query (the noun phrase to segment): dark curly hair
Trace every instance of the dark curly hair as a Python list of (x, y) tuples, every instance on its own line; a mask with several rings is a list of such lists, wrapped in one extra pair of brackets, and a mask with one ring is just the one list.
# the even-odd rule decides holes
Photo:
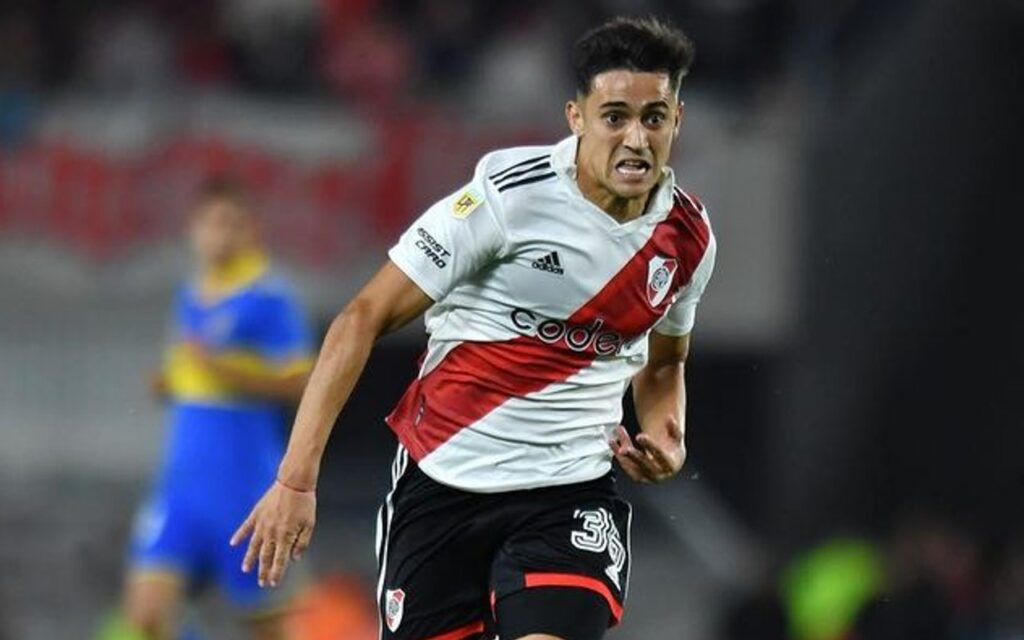
[(582, 95), (590, 93), (593, 77), (606, 71), (622, 69), (639, 72), (662, 72), (668, 74), (673, 91), (677, 92), (692, 63), (695, 52), (693, 43), (681, 30), (654, 18), (643, 18), (617, 17), (585, 33), (575, 44), (573, 50), (573, 64), (578, 92)]
[(230, 173), (217, 173), (206, 177), (198, 186), (196, 193), (198, 202), (208, 202), (214, 200), (227, 200), (248, 209), (252, 204), (252, 196), (247, 184), (235, 175)]

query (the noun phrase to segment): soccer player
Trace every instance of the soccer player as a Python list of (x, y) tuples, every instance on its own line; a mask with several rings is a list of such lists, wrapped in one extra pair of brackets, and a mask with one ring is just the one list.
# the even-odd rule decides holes
[(273, 480), (282, 455), (291, 407), (297, 403), (312, 367), (311, 338), (305, 317), (288, 283), (271, 269), (259, 242), (258, 224), (246, 189), (232, 178), (217, 177), (202, 186), (190, 222), (190, 238), (198, 273), (178, 290), (174, 312), (174, 334), (159, 383), (166, 397), (168, 428), (163, 461), (152, 492), (138, 514), (132, 538), (124, 606), (125, 621), (146, 639), (172, 639), (185, 593), (205, 583), (215, 583), (244, 618), (257, 640), (282, 638), (287, 595), (259, 589), (254, 576), (241, 572), (242, 553), (224, 542), (252, 504)]
[[(584, 35), (573, 48), (578, 91), (565, 107), (572, 136), (554, 145), (497, 150), (482, 157), (470, 182), (428, 209), (400, 238), (383, 267), (333, 321), (300, 405), (288, 449), (274, 482), (233, 537), (234, 545), (249, 537), (244, 567), (258, 566), (260, 584), (276, 586), (289, 563), (308, 547), (313, 529), (319, 464), (331, 427), (359, 377), (375, 340), (425, 312), (429, 346), (418, 375), (387, 420), (400, 443), (392, 470), (393, 486), (378, 519), (379, 597), (383, 639), (458, 640), (498, 636), (503, 640), (596, 640), (621, 617), (628, 584), (630, 507), (616, 495), (613, 457), (632, 480), (655, 483), (675, 476), (684, 464), (684, 366), (696, 306), (711, 273), (716, 246), (703, 205), (677, 186), (667, 162), (684, 114), (678, 91), (693, 55), (691, 42), (679, 30), (658, 21), (618, 18)], [(635, 440), (620, 426), (622, 394), (631, 383), (641, 429)]]

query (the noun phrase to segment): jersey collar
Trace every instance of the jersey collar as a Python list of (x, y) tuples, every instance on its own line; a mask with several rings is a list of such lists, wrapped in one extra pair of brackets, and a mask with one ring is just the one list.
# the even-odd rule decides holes
[(226, 264), (214, 270), (209, 270), (199, 275), (198, 282), (198, 288), (203, 297), (207, 299), (219, 299), (251, 284), (263, 275), (269, 267), (268, 259), (264, 253), (256, 250), (242, 252)]
[[(579, 139), (575, 136), (568, 136), (554, 146), (551, 156), (551, 167), (566, 180), (574, 194), (581, 198), (585, 199), (576, 182), (577, 169), (575, 161)], [(663, 170), (651, 203), (646, 214), (636, 220), (653, 219), (661, 220), (673, 207), (673, 188), (675, 184), (674, 173), (671, 167), (666, 166)]]

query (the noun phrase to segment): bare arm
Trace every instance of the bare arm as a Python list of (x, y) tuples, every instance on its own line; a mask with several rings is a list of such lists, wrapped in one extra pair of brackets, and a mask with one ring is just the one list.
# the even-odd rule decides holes
[(309, 377), (308, 365), (296, 369), (284, 371), (252, 371), (208, 352), (197, 344), (190, 344), (189, 348), (194, 358), (203, 363), (204, 367), (233, 389), (245, 395), (293, 404), (298, 403)]
[(684, 374), (685, 364), (689, 349), (689, 334), (677, 337), (652, 332), (649, 341), (649, 356), (647, 364), (633, 379), (633, 395), (639, 421), (643, 431), (655, 437), (659, 437), (669, 419), (674, 419), (679, 426), (679, 430), (685, 433), (685, 406), (686, 398)]
[(685, 462), (685, 392), (684, 367), (689, 348), (689, 334), (677, 337), (652, 332), (649, 338), (649, 355), (647, 365), (637, 373), (632, 382), (634, 402), (642, 433), (637, 436), (635, 446), (624, 428), (620, 427), (612, 446), (618, 460), (628, 475), (635, 480), (642, 482), (653, 482), (665, 480), (677, 474)]
[(432, 300), (389, 260), (383, 267), (332, 322), (326, 335), (318, 359), (302, 396), (288, 448), (280, 467), (279, 479), (293, 487), (311, 489), (315, 487), (322, 455), (332, 428), (342, 408), (347, 401), (369, 357), (374, 342), (380, 337), (401, 327), (420, 315), (433, 304)]
[(432, 300), (389, 260), (333, 321), (325, 337), (318, 359), (303, 393), (286, 453), (279, 468), (278, 479), (267, 491), (231, 539), (233, 546), (251, 535), (242, 570), (250, 571), (259, 560), (259, 585), (276, 586), (291, 560), (297, 559), (310, 543), (315, 520), (315, 490), (323, 452), (334, 424), (364, 368), (375, 340), (399, 328), (421, 314), (433, 304)]

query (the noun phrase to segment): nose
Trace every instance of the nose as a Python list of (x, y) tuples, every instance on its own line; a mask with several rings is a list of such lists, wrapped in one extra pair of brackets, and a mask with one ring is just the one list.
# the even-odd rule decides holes
[(641, 153), (648, 148), (648, 143), (647, 132), (645, 128), (639, 120), (633, 120), (627, 129), (623, 141), (623, 145), (631, 151), (637, 153)]

